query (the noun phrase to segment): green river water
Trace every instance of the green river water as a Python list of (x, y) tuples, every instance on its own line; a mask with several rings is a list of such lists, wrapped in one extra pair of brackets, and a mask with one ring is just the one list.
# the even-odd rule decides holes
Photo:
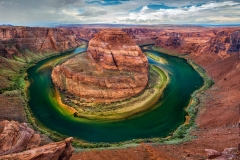
[(169, 135), (180, 125), (184, 123), (186, 114), (184, 108), (186, 108), (191, 98), (191, 94), (202, 86), (204, 82), (202, 78), (185, 59), (167, 55), (151, 50), (151, 47), (145, 47), (141, 50), (149, 52), (166, 60), (168, 63), (163, 64), (148, 58), (150, 64), (158, 66), (167, 72), (170, 79), (162, 97), (158, 101), (152, 109), (138, 115), (125, 120), (115, 121), (109, 121), (90, 120), (77, 118), (70, 114), (63, 108), (59, 106), (54, 96), (54, 86), (51, 80), (51, 72), (53, 68), (49, 63), (62, 57), (86, 51), (86, 48), (79, 48), (74, 51), (49, 58), (38, 63), (34, 66), (28, 69), (27, 71), (30, 84), (28, 88), (29, 104), (30, 109), (37, 123), (51, 130), (67, 136), (71, 136), (88, 142), (107, 142), (109, 143), (125, 141), (135, 139), (144, 138), (165, 137)]

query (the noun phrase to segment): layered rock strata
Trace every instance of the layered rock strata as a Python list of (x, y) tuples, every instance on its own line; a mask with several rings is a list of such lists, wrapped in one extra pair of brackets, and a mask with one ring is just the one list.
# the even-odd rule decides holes
[(13, 81), (17, 80), (16, 79), (16, 74), (26, 69), (29, 65), (34, 63), (48, 56), (59, 53), (67, 51), (71, 49), (74, 49), (84, 43), (74, 34), (73, 29), (65, 28), (52, 28), (30, 27), (0, 27), (0, 66), (1, 70), (0, 75), (0, 91), (9, 89), (16, 88)]
[(41, 141), (40, 135), (39, 134), (35, 134), (33, 129), (29, 128), (26, 124), (26, 123), (19, 124), (18, 122), (14, 121), (9, 121), (5, 120), (0, 122), (0, 140), (1, 138), (0, 145), (0, 156), (2, 155), (9, 154), (22, 151), (24, 150), (33, 148), (39, 145)]
[(12, 58), (13, 55), (24, 57), (24, 52), (27, 50), (36, 53), (61, 52), (74, 48), (82, 44), (81, 40), (80, 40), (74, 35), (72, 30), (67, 28), (46, 28), (34, 27), (36, 28), (30, 27), (0, 27), (0, 56), (7, 58)]
[(19, 123), (15, 121), (9, 121), (5, 120), (0, 122), (0, 160), (10, 160), (14, 159), (19, 160), (27, 160), (48, 159), (55, 160), (62, 159), (69, 160), (72, 155), (73, 151), (73, 147), (71, 145), (72, 138), (67, 138), (66, 140), (59, 142), (52, 143), (42, 146), (39, 147), (41, 140), (41, 138), (39, 134), (35, 134), (33, 129), (32, 131), (32, 129), (28, 127), (26, 123)]
[(146, 86), (148, 82), (148, 62), (146, 57), (141, 50), (131, 38), (124, 32), (121, 30), (113, 29), (111, 30), (105, 30), (101, 31), (89, 42), (87, 54), (83, 54), (67, 61), (61, 65), (55, 67), (52, 73), (52, 79), (55, 85), (59, 87), (60, 89), (72, 94), (78, 96), (88, 102), (112, 102), (122, 100), (133, 96), (141, 92)]
[(232, 53), (240, 53), (240, 30), (236, 28), (229, 29), (221, 28), (215, 28), (211, 29), (207, 28), (191, 28), (189, 29), (174, 29), (164, 30), (160, 32), (156, 40), (155, 45), (161, 47), (173, 50), (179, 53), (188, 54), (194, 54), (198, 56), (203, 54), (206, 57), (210, 57), (216, 60), (217, 55), (222, 59), (228, 58)]

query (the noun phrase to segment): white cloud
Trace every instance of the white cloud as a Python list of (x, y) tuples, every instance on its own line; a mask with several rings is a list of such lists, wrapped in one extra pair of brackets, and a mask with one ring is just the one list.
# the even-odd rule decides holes
[[(136, 0), (122, 1), (122, 3), (117, 5), (106, 5), (106, 1), (100, 2), (105, 5), (100, 5), (99, 3), (86, 3), (86, 0), (43, 0), (39, 1), (11, 0), (0, 0), (0, 23), (9, 23), (21, 25), (36, 24), (61, 23), (135, 23), (133, 24), (142, 23), (206, 23), (210, 22), (223, 23), (240, 23), (239, 16), (240, 18), (240, 5), (239, 0), (231, 1), (218, 0), (217, 2), (206, 0), (184, 0), (170, 0), (166, 1), (160, 0)], [(163, 8), (158, 10), (149, 8), (149, 4), (158, 4), (176, 8), (166, 9)], [(142, 8), (137, 12), (129, 12), (137, 8)]]
[(191, 23), (202, 22), (211, 20), (213, 23), (214, 19), (217, 23), (221, 21), (222, 23), (226, 22), (228, 23), (232, 21), (232, 22), (236, 22), (240, 23), (239, 18), (235, 18), (227, 17), (224, 15), (240, 16), (240, 3), (231, 1), (226, 1), (224, 2), (211, 2), (198, 6), (194, 5), (189, 7), (183, 7), (172, 9), (167, 9), (151, 10), (146, 6), (143, 7), (138, 13), (134, 12), (125, 17), (121, 17), (121, 21), (132, 22), (130, 21), (141, 22), (146, 21), (152, 23), (170, 23), (168, 22), (175, 23)]

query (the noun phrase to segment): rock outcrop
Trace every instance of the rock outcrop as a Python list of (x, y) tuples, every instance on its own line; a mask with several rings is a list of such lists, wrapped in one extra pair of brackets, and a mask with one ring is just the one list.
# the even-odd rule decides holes
[(9, 121), (5, 120), (0, 122), (0, 159), (3, 160), (14, 159), (21, 160), (50, 159), (52, 160), (65, 159), (65, 160), (70, 159), (71, 156), (73, 151), (73, 148), (70, 143), (71, 143), (72, 138), (69, 138), (65, 140), (60, 142), (52, 143), (39, 147), (41, 140), (40, 136), (39, 134), (35, 134), (33, 129), (29, 128), (26, 124), (27, 123), (21, 123), (21, 124), (15, 121)]
[(55, 67), (52, 73), (52, 77), (54, 84), (60, 88), (60, 89), (84, 99), (85, 101), (92, 102), (90, 101), (99, 102), (112, 102), (125, 99), (140, 93), (146, 86), (148, 82), (148, 62), (146, 57), (141, 50), (131, 38), (126, 33), (121, 30), (115, 30), (105, 30), (101, 31), (89, 42), (87, 54), (83, 54), (68, 61), (59, 66)]
[(225, 148), (223, 152), (219, 152), (215, 150), (211, 149), (205, 149), (205, 151), (208, 157), (208, 159), (221, 160), (230, 160), (228, 159), (234, 160), (238, 160), (239, 157), (238, 152), (236, 148)]
[(72, 138), (69, 138), (63, 141), (52, 143), (39, 147), (33, 149), (18, 153), (11, 154), (3, 156), (0, 156), (0, 160), (41, 160), (69, 160), (72, 155), (74, 149), (73, 148), (71, 145), (71, 142)]
[(23, 123), (19, 124), (18, 122), (14, 121), (9, 121), (5, 120), (0, 122), (0, 147), (0, 155), (2, 155), (14, 153), (19, 152), (24, 150), (33, 148), (39, 145), (41, 141), (40, 135), (38, 134), (34, 134), (34, 130), (28, 127), (26, 123)]

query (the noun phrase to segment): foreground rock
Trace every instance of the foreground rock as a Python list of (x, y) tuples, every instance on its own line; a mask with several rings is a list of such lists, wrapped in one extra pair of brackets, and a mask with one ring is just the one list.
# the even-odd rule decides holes
[(54, 143), (50, 143), (50, 144), (39, 147), (39, 145), (41, 141), (40, 135), (39, 134), (35, 134), (33, 130), (26, 125), (26, 123), (21, 123), (21, 124), (15, 121), (9, 121), (5, 120), (0, 122), (0, 159), (4, 159), (4, 160), (8, 159), (31, 160), (39, 159), (44, 160), (48, 160), (49, 159), (53, 160), (64, 159), (66, 160), (70, 158), (72, 154), (73, 150), (73, 148), (70, 143), (71, 143), (72, 138), (69, 138), (63, 141)]
[(50, 144), (39, 147), (33, 149), (18, 153), (2, 156), (0, 156), (0, 160), (13, 160), (11, 159), (18, 160), (69, 160), (72, 155), (74, 149), (73, 148), (71, 145), (71, 142), (72, 138), (71, 138), (66, 139), (66, 140), (54, 143), (50, 143)]
[(53, 83), (62, 90), (72, 94), (81, 98), (88, 102), (110, 102), (119, 101), (136, 95), (142, 91), (146, 86), (148, 82), (148, 62), (146, 57), (141, 50), (131, 38), (126, 33), (121, 30), (113, 29), (115, 30), (104, 30), (99, 32), (89, 43), (87, 55), (86, 53), (71, 59), (63, 64), (54, 68), (52, 75)]
[(221, 152), (221, 153), (215, 150), (211, 149), (205, 149), (205, 151), (208, 157), (208, 159), (223, 160), (238, 160), (239, 157), (238, 152), (236, 148), (225, 148), (223, 152)]
[(0, 122), (0, 155), (2, 155), (19, 152), (24, 150), (33, 148), (39, 145), (41, 141), (40, 135), (38, 134), (34, 134), (34, 130), (33, 130), (26, 125), (26, 123), (23, 123), (19, 124), (18, 122), (12, 121), (11, 122), (6, 120)]

